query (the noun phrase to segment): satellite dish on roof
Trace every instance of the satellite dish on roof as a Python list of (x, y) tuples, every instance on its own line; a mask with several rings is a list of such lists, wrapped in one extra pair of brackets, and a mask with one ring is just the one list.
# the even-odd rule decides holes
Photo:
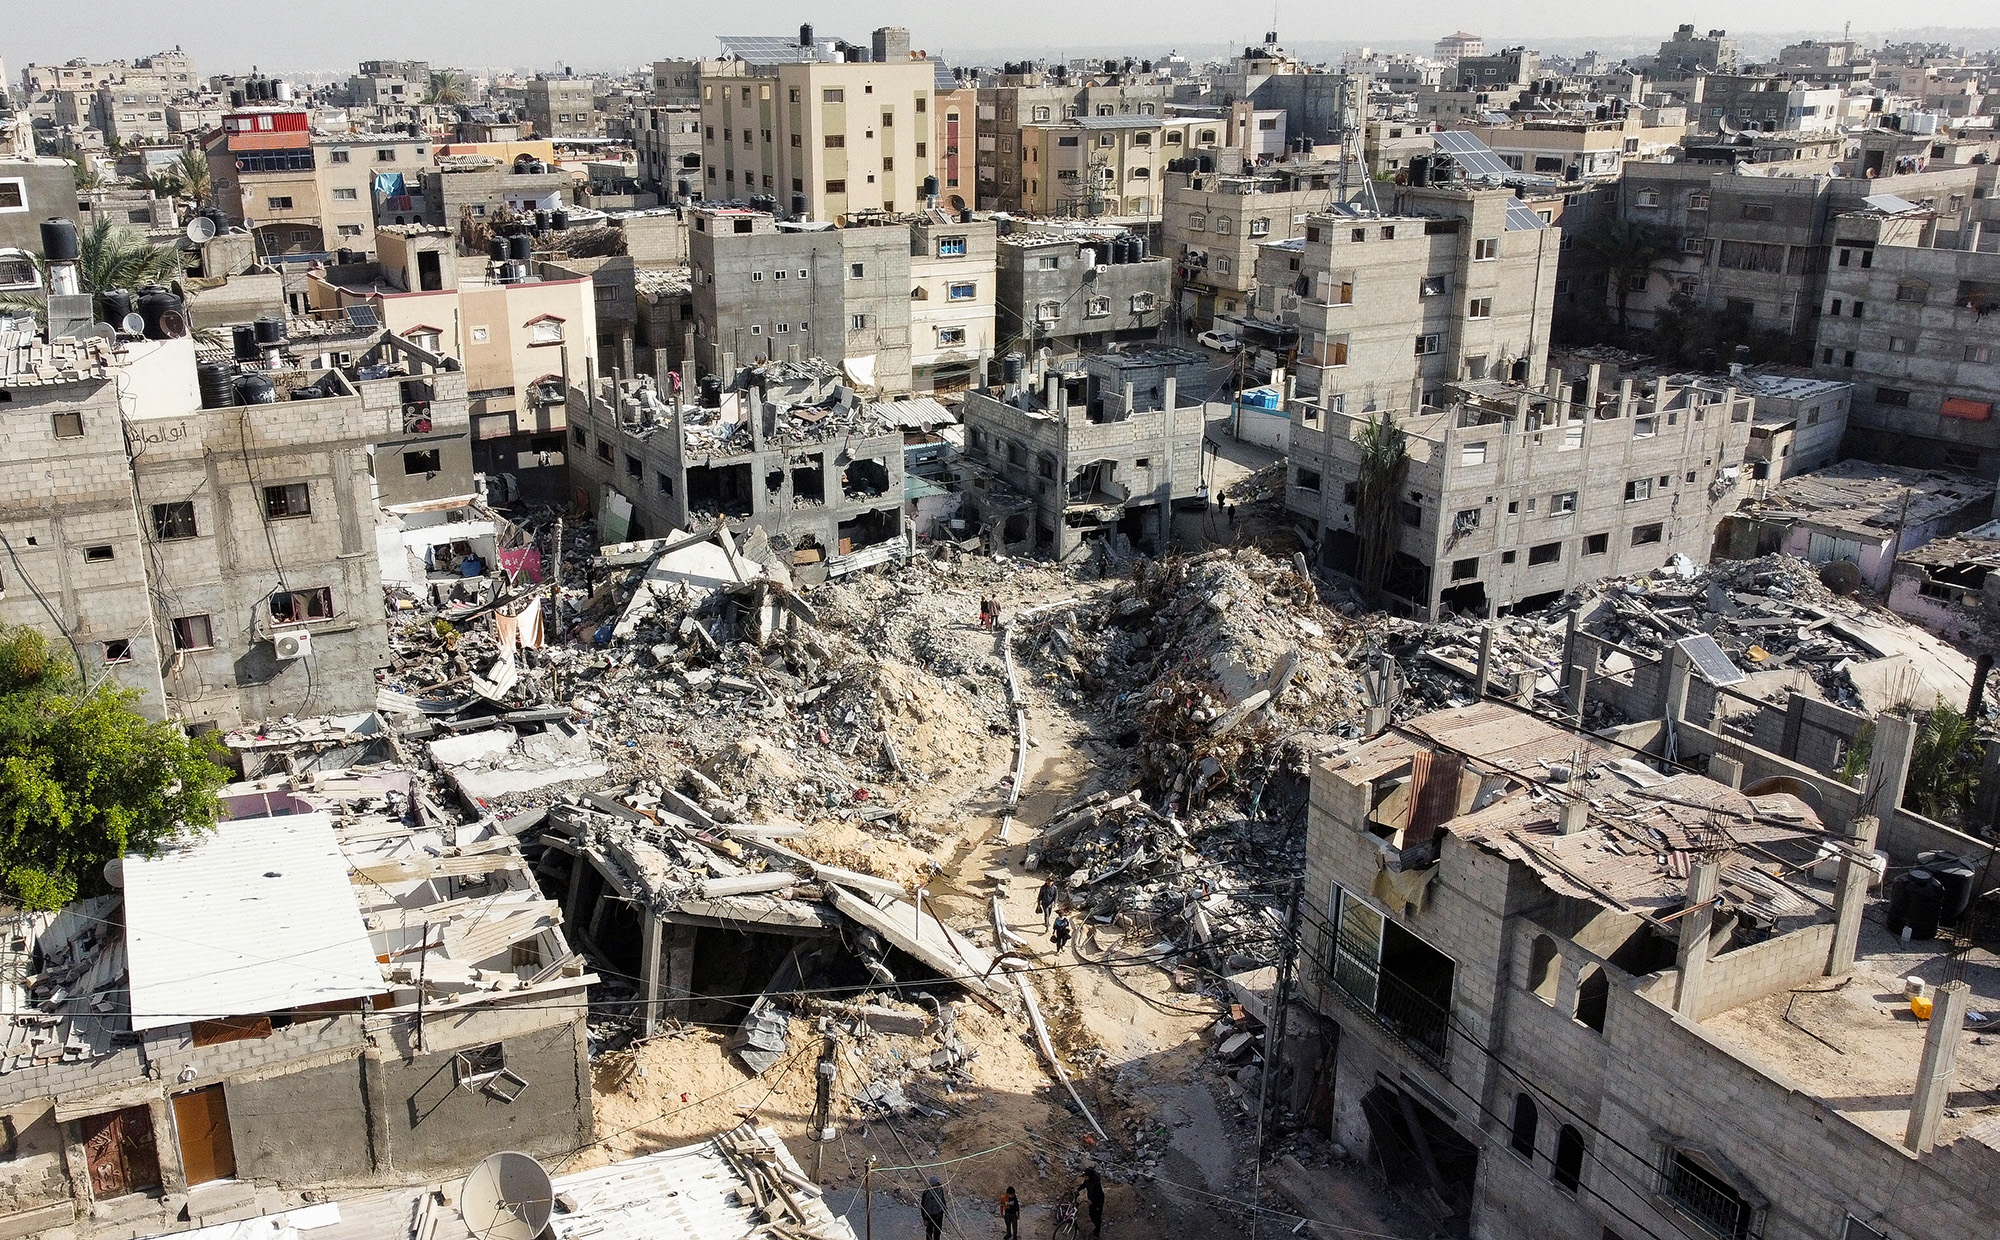
[(1742, 130), (1736, 125), (1734, 115), (1726, 114), (1717, 119), (1717, 127), (1721, 135), (1728, 137), (1740, 136)]
[(214, 221), (202, 216), (195, 216), (189, 221), (184, 230), (184, 235), (192, 242), (199, 244), (211, 239), (218, 234)]
[(77, 336), (82, 339), (102, 341), (108, 343), (114, 343), (116, 339), (116, 332), (110, 325), (99, 322), (94, 322), (78, 331)]
[(459, 1213), (476, 1240), (535, 1240), (547, 1226), (553, 1209), (553, 1187), (547, 1172), (530, 1154), (508, 1151), (489, 1155), (468, 1174), (461, 1187)]
[(115, 326), (121, 331), (130, 335), (138, 335), (143, 334), (144, 326), (144, 319), (134, 311), (123, 316)]

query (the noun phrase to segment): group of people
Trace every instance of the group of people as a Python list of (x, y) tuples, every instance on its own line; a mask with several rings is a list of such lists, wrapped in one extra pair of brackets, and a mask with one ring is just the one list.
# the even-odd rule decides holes
[(1072, 924), (1067, 914), (1059, 908), (1059, 892), (1052, 878), (1044, 882), (1038, 891), (1036, 909), (1043, 916), (1045, 933), (1051, 934), (1054, 949), (1058, 954), (1068, 945), (1072, 936)]
[(992, 629), (1000, 623), (1001, 605), (997, 598), (990, 596), (982, 596), (980, 601), (979, 624), (982, 629)]
[[(944, 1224), (949, 1208), (949, 1199), (940, 1177), (932, 1176), (919, 1204), (925, 1227), (926, 1240), (942, 1240)], [(1101, 1237), (1105, 1197), (1103, 1182), (1097, 1168), (1086, 1169), (1081, 1181), (1069, 1191), (1072, 1199), (1082, 1193), (1094, 1237)], [(1004, 1240), (1020, 1240), (1019, 1222), (1022, 1203), (1014, 1186), (1008, 1185), (997, 1204), (1004, 1226)]]

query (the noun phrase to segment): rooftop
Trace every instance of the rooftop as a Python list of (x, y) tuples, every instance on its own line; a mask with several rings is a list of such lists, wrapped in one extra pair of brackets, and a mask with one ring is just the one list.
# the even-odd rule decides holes
[(1833, 465), (1785, 480), (1765, 498), (1745, 504), (1746, 513), (1765, 520), (1802, 519), (1855, 532), (1874, 542), (1890, 535), (1899, 525), (1921, 525), (1976, 506), (1990, 505), (1996, 488), (1991, 482), (1958, 474), (1844, 459)]

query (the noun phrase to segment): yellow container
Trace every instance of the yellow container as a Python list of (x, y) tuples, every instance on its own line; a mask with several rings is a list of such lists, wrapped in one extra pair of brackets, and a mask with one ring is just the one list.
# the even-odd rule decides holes
[(1921, 995), (1910, 998), (1910, 1007), (1914, 1016), (1921, 1021), (1926, 1021), (1931, 1018), (1933, 1007), (1933, 998), (1927, 995)]

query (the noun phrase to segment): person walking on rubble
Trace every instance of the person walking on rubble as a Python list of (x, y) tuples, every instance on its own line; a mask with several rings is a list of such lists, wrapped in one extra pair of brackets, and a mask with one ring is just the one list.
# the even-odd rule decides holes
[(923, 1216), (927, 1240), (941, 1240), (943, 1227), (948, 1207), (947, 1197), (939, 1177), (931, 1176), (929, 1186), (920, 1198), (920, 1211)]
[(999, 627), (1001, 620), (1001, 605), (998, 598), (989, 598), (991, 627)]
[(1093, 1237), (1101, 1237), (1105, 1195), (1101, 1178), (1097, 1169), (1093, 1166), (1087, 1169), (1078, 1188), (1084, 1193), (1093, 1230)]
[(990, 629), (992, 625), (993, 600), (989, 597), (982, 596), (980, 600), (979, 624), (982, 629)]
[(1020, 1201), (1013, 1185), (1008, 1185), (999, 1200), (999, 1209), (1003, 1219), (1004, 1229), (1003, 1240), (1020, 1240), (1019, 1223), (1021, 1208)]
[(1051, 931), (1057, 902), (1058, 892), (1052, 877), (1044, 881), (1037, 894), (1036, 907), (1043, 920), (1045, 934)]
[(1069, 943), (1071, 936), (1071, 919), (1065, 914), (1057, 916), (1054, 921), (1053, 934), (1054, 949), (1057, 954), (1061, 953)]

